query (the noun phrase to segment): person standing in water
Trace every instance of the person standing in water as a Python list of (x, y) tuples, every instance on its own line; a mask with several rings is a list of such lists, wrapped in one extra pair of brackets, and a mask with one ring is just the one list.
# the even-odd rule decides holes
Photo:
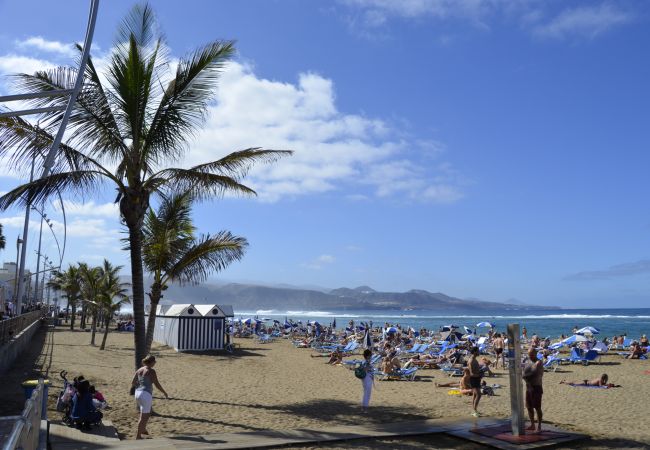
[(153, 397), (153, 385), (163, 393), (165, 398), (169, 398), (168, 394), (160, 384), (158, 380), (156, 372), (153, 368), (157, 362), (153, 355), (148, 355), (142, 361), (142, 367), (136, 371), (132, 380), (132, 387), (135, 388), (135, 400), (140, 412), (140, 415), (137, 427), (136, 439), (142, 439), (142, 435), (147, 435), (149, 434), (146, 428), (149, 418), (151, 414)]

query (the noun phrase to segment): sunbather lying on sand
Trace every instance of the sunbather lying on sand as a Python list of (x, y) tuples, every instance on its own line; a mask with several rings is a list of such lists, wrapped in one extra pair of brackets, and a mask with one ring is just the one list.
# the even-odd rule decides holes
[(608, 383), (608, 374), (602, 374), (600, 378), (589, 380), (586, 379), (581, 381), (572, 382), (568, 382), (564, 380), (559, 383), (564, 384), (575, 386), (591, 386), (612, 388), (613, 387), (620, 387), (620, 385), (616, 385), (612, 383)]
[(470, 372), (468, 368), (463, 369), (463, 375), (459, 382), (439, 383), (435, 383), (435, 387), (458, 387), (463, 395), (472, 395), (472, 390), (470, 384)]

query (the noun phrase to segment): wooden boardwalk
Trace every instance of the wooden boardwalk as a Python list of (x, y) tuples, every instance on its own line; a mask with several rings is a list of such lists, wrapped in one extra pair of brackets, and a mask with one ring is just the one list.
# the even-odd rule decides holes
[(481, 419), (433, 420), (353, 426), (336, 426), (328, 427), (327, 431), (307, 429), (289, 430), (275, 430), (235, 433), (225, 433), (205, 435), (179, 435), (155, 439), (120, 441), (117, 437), (117, 433), (108, 420), (102, 428), (90, 433), (59, 425), (50, 426), (50, 441), (52, 450), (88, 450), (111, 449), (134, 450), (203, 450), (212, 449), (216, 450), (254, 448), (273, 448), (291, 445), (307, 445), (366, 438), (383, 438), (429, 434), (444, 433), (472, 440), (498, 448), (531, 449), (583, 438), (584, 436), (571, 433), (563, 433), (564, 439), (541, 443), (512, 445), (507, 443), (499, 444), (499, 442), (482, 436), (478, 439), (472, 439), (471, 429), (492, 427), (505, 424), (503, 420), (480, 418)]

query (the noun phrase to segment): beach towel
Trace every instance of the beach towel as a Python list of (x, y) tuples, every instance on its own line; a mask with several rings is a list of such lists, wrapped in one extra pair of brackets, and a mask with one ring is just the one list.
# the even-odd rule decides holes
[(597, 386), (581, 384), (568, 384), (569, 386), (576, 387), (588, 388), (597, 389), (607, 389), (610, 387), (606, 386)]
[(644, 373), (646, 375), (650, 375), (650, 370), (645, 370)]

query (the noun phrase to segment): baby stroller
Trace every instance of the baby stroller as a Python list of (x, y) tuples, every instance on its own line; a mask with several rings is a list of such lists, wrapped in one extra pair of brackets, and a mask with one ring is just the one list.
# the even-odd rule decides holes
[(62, 420), (65, 424), (71, 427), (84, 428), (88, 429), (93, 425), (99, 425), (103, 416), (101, 412), (96, 410), (92, 402), (92, 398), (88, 390), (89, 382), (82, 377), (75, 378), (73, 384), (68, 381), (66, 371), (61, 371), (59, 375), (64, 380), (64, 386), (59, 396), (57, 403), (57, 410), (63, 413)]

